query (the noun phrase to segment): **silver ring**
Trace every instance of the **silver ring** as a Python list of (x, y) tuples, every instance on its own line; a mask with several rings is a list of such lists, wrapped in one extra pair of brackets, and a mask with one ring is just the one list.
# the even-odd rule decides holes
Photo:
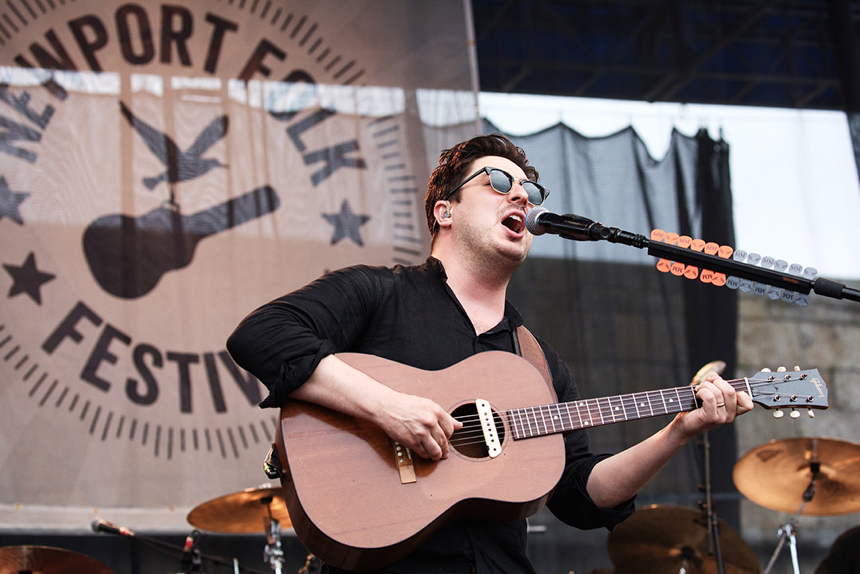
[(720, 407), (725, 407), (725, 403), (718, 403), (716, 406), (719, 408)]

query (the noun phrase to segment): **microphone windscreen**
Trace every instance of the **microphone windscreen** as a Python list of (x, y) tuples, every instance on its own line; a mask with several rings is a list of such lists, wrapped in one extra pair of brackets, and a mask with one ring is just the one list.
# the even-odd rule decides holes
[(535, 206), (527, 213), (526, 226), (528, 231), (537, 236), (545, 233), (538, 222), (538, 217), (549, 210), (540, 206)]

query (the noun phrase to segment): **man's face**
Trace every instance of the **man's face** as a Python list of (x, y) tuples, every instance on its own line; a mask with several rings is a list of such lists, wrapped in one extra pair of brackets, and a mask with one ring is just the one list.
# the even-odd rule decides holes
[(495, 257), (497, 253), (506, 259), (519, 263), (526, 257), (534, 237), (526, 228), (526, 214), (532, 206), (519, 181), (526, 178), (523, 170), (509, 159), (496, 156), (487, 156), (475, 160), (468, 171), (469, 176), (483, 167), (498, 168), (512, 175), (515, 180), (509, 193), (500, 193), (491, 186), (489, 177), (485, 172), (466, 183), (460, 190), (460, 201), (452, 203), (453, 226), (459, 246), (484, 257)]

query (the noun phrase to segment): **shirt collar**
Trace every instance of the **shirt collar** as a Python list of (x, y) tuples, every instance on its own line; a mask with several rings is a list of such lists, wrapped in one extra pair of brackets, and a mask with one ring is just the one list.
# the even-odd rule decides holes
[[(517, 309), (506, 299), (505, 303), (504, 318), (499, 324), (488, 332), (489, 333), (499, 329), (507, 329), (512, 330), (517, 328), (523, 324), (523, 318)], [(442, 262), (433, 256), (429, 256), (424, 265), (431, 271), (439, 275), (440, 279), (445, 282), (451, 296), (456, 300), (456, 298), (453, 293), (447, 285), (447, 275), (444, 269)]]

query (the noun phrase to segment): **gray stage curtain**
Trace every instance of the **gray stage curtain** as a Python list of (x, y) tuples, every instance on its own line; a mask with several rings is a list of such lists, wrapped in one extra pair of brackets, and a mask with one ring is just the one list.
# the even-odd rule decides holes
[[(726, 361), (725, 379), (734, 376), (736, 359), (737, 304), (735, 291), (661, 273), (655, 267), (657, 260), (638, 248), (605, 242), (574, 242), (552, 235), (537, 236), (531, 255), (512, 281), (510, 297), (534, 332), (551, 343), (573, 370), (585, 399), (685, 385), (702, 365), (713, 360)], [(540, 180), (552, 190), (545, 208), (554, 213), (575, 213), (630, 232), (648, 236), (653, 227), (731, 246), (734, 236), (727, 143), (713, 140), (704, 129), (691, 138), (674, 131), (666, 157), (654, 160), (632, 127), (606, 137), (588, 138), (561, 124), (537, 133), (509, 138), (523, 148), (540, 173)], [(688, 445), (644, 491), (639, 504), (655, 503), (697, 507), (704, 481), (702, 441)], [(709, 433), (712, 484), (718, 516), (738, 529), (738, 498), (730, 475), (737, 456), (733, 429), (729, 427)], [(600, 427), (591, 430), (592, 444), (597, 451), (615, 452), (640, 441), (670, 421), (663, 417)], [(485, 134), (499, 130), (490, 123), (485, 123)]]

